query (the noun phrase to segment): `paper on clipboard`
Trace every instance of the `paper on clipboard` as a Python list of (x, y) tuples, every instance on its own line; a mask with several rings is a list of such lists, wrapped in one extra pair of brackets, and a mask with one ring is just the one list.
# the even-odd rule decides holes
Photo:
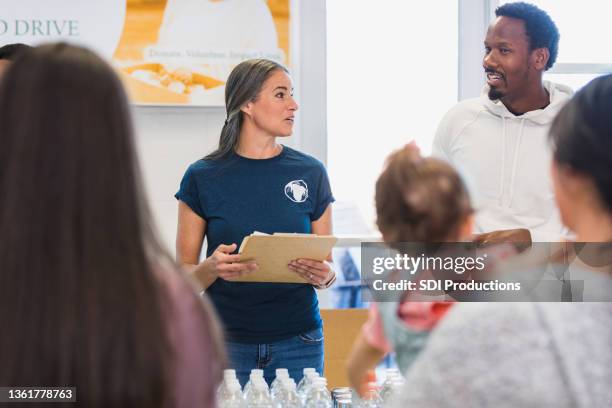
[(244, 238), (239, 251), (243, 262), (255, 260), (259, 266), (258, 270), (234, 280), (238, 282), (261, 282), (284, 283), (309, 283), (299, 275), (288, 268), (289, 261), (302, 258), (322, 261), (327, 258), (338, 239), (333, 236), (325, 236), (310, 234), (277, 233), (270, 235), (255, 233)]

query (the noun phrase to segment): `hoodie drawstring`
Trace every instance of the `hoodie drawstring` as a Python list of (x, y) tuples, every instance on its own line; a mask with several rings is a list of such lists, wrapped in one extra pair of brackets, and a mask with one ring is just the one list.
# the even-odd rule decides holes
[(525, 120), (523, 117), (519, 129), (518, 139), (515, 150), (514, 154), (512, 172), (510, 182), (510, 188), (509, 199), (507, 205), (509, 208), (512, 202), (515, 188), (515, 181), (518, 164), (519, 151), (520, 149), (523, 132), (524, 128)]
[(500, 183), (499, 181), (500, 190), (498, 198), (499, 205), (501, 206), (503, 197), (504, 187), (503, 189), (504, 181), (505, 160), (506, 148), (506, 119), (504, 115), (502, 115), (502, 160), (500, 174)]

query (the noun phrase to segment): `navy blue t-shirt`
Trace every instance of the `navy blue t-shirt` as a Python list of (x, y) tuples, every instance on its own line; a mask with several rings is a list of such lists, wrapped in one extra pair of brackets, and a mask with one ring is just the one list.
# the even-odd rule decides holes
[[(256, 231), (272, 234), (276, 232), (295, 233), (311, 233), (311, 223), (320, 218), (330, 203), (334, 201), (326, 171), (322, 163), (312, 157), (285, 146), (280, 154), (268, 159), (250, 159), (234, 154), (227, 159), (217, 160), (199, 160), (188, 168), (181, 182), (180, 189), (175, 196), (206, 221), (207, 257), (221, 244), (237, 244), (240, 248), (243, 238)], [(322, 326), (316, 293), (312, 285), (302, 284), (247, 283), (225, 281), (219, 278), (206, 291), (215, 306), (224, 326), (228, 340), (246, 343), (267, 343), (291, 337)]]

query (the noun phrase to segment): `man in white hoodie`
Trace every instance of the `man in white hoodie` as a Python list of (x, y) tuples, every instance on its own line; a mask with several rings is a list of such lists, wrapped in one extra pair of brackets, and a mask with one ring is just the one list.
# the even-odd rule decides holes
[(543, 72), (552, 67), (557, 57), (559, 36), (557, 28), (547, 13), (532, 5), (520, 2), (504, 4), (496, 9), (496, 19), (489, 28), (484, 42), (485, 52), (483, 66), (487, 75), (487, 81), (480, 98), (462, 101), (450, 110), (441, 121), (434, 140), (433, 154), (447, 160), (461, 170), (474, 190), (473, 195), (476, 210), (476, 231), (490, 234), (482, 235), (481, 240), (498, 239), (523, 240), (519, 228), (529, 229), (533, 241), (557, 241), (565, 234), (554, 202), (550, 173), (551, 153), (547, 140), (548, 129), (555, 115), (572, 94), (571, 88), (542, 80)]

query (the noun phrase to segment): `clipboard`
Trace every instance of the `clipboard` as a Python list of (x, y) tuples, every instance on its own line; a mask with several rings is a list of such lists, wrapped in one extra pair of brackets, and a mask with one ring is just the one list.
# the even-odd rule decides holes
[(244, 238), (239, 250), (242, 256), (241, 262), (256, 261), (259, 267), (257, 271), (231, 281), (242, 282), (294, 283), (309, 283), (287, 266), (291, 260), (303, 258), (322, 261), (326, 259), (337, 241), (336, 237), (327, 235), (280, 233), (269, 235), (255, 233)]

